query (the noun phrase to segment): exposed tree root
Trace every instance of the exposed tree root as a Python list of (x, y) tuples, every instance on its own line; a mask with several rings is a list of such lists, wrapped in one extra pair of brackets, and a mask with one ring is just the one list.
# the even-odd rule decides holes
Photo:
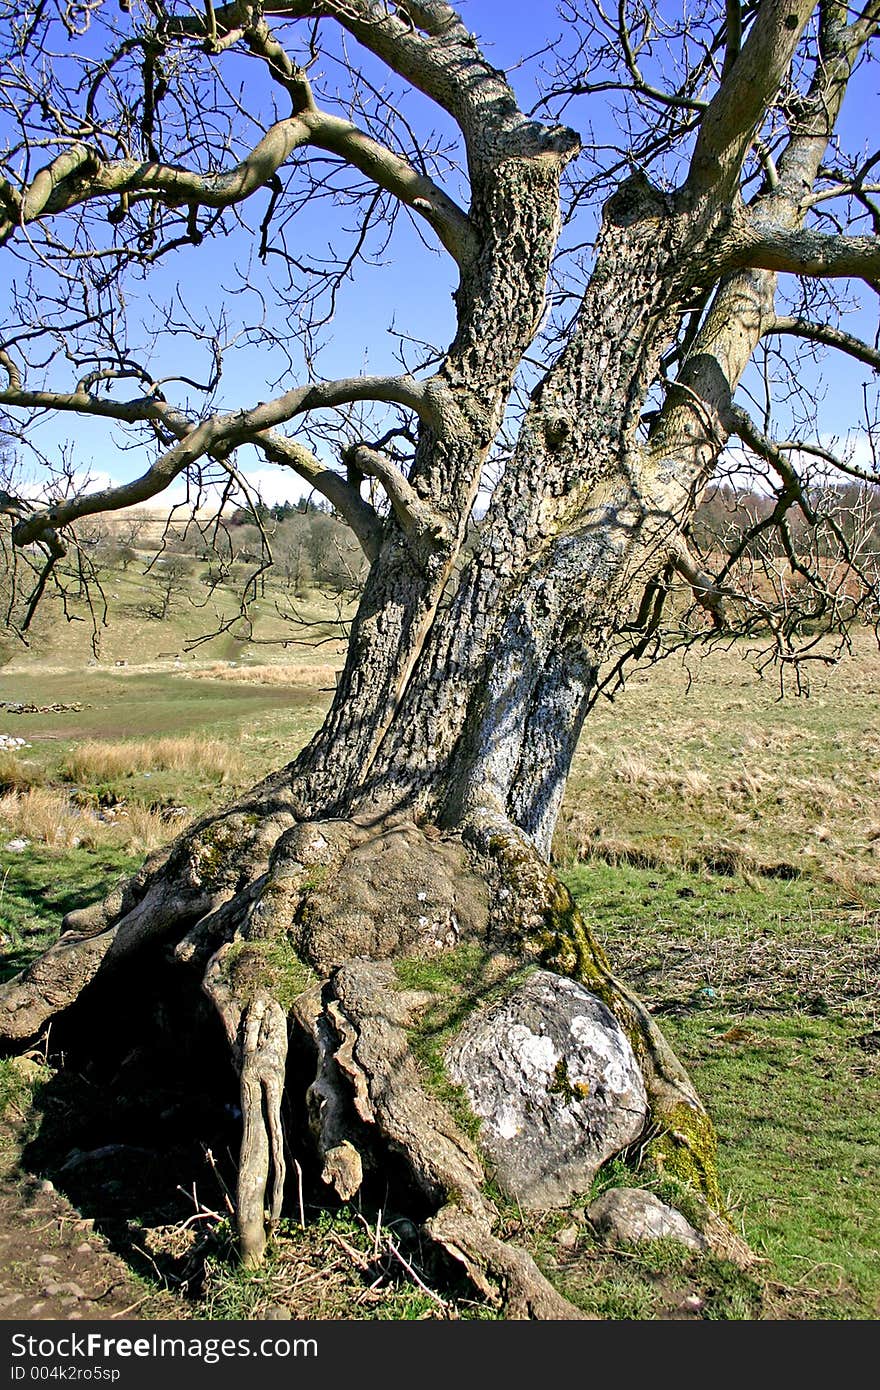
[(424, 1224), (427, 1233), (463, 1265), (472, 1283), (490, 1299), (498, 1299), (493, 1285), (499, 1285), (503, 1291), (504, 1310), (507, 1317), (513, 1319), (560, 1320), (588, 1319), (587, 1315), (564, 1298), (541, 1273), (534, 1261), (526, 1251), (493, 1235), (488, 1226), (457, 1204), (448, 1204)]
[(576, 1319), (584, 1316), (545, 1279), (529, 1254), (492, 1235), (497, 1213), (480, 1188), (485, 1178), (479, 1156), (443, 1106), (424, 1089), (405, 1031), (414, 1011), (425, 1005), (424, 995), (399, 991), (391, 964), (360, 960), (343, 967), (334, 978), (332, 989), (341, 1006), (334, 1016), (341, 1024), (344, 1044), (337, 1055), (341, 1069), (353, 1080), (360, 1118), (373, 1123), (394, 1151), (401, 1153), (426, 1196), (433, 1202), (442, 1201), (441, 1209), (424, 1224), (427, 1234), (463, 1265), (477, 1288), (492, 1301), (501, 1301), (509, 1317)]
[[(242, 1021), (241, 1098), (243, 1125), (237, 1192), (237, 1212), (241, 1257), (245, 1266), (252, 1267), (261, 1263), (268, 1234), (276, 1227), (281, 1215), (286, 1173), (281, 1115), (288, 1041), (286, 1014), (274, 999), (260, 997), (249, 1004)], [(272, 1192), (267, 1201), (270, 1175)]]
[(345, 1202), (371, 1177), (393, 1173), (431, 1240), (462, 1266), (477, 1289), (512, 1317), (571, 1318), (583, 1316), (552, 1287), (528, 1254), (495, 1235), (498, 1213), (487, 1195), (481, 1157), (444, 1104), (426, 1088), (406, 1031), (435, 996), (401, 988), (393, 962), (405, 956), (437, 957), (470, 938), (518, 963), (538, 960), (599, 994), (626, 1030), (644, 1072), (655, 1134), (648, 1147), (657, 1166), (680, 1176), (718, 1206), (712, 1126), (684, 1070), (641, 1002), (615, 977), (564, 887), (525, 835), (503, 817), (485, 813), (469, 818), (462, 837), (419, 828), (412, 820), (291, 822), (288, 812), (264, 821), (239, 809), (197, 827), (99, 907), (67, 917), (64, 937), (20, 978), (0, 990), (0, 1032), (13, 1041), (31, 1038), (52, 1016), (68, 1008), (97, 973), (135, 965), (145, 951), (160, 951), (200, 982), (220, 1018), (240, 1081), (242, 1128), (236, 1210), (241, 1257), (246, 1265), (258, 1264), (283, 1208), (285, 1170), (282, 1118), (291, 1026), (311, 1045), (315, 1071), (301, 1081), (309, 1124), (324, 1180)]
[(198, 924), (202, 929), (232, 899), (243, 892), (265, 871), (272, 847), (293, 818), (280, 814), (261, 820), (253, 813), (232, 808), (191, 828), (170, 847), (149, 857), (140, 869), (102, 901), (64, 916), (60, 940), (17, 978), (0, 987), (0, 1035), (19, 1042), (36, 1037), (48, 1022), (73, 1003), (102, 967), (113, 968), (155, 941), (178, 942), (189, 927)]

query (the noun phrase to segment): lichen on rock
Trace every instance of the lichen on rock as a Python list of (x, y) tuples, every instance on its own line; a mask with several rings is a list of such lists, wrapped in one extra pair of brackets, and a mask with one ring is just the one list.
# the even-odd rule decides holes
[(473, 1111), (482, 1119), (480, 1143), (494, 1167), (498, 1186), (528, 1209), (566, 1206), (575, 1194), (586, 1190), (602, 1163), (639, 1137), (648, 1116), (648, 1103), (641, 1071), (625, 1034), (607, 1007), (578, 982), (538, 969), (503, 1001), (470, 1016), (446, 1053), (450, 1077), (463, 1087)]

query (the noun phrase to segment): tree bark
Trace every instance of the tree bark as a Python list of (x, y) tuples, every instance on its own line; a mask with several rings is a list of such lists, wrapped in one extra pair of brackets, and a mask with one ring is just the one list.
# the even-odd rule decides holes
[[(344, 671), (324, 726), (299, 757), (227, 810), (196, 825), (110, 902), (66, 919), (61, 943), (1, 994), (0, 1015), (6, 1037), (30, 1040), (98, 974), (129, 969), (151, 951), (172, 951), (181, 969), (195, 971), (220, 1016), (241, 1080), (242, 1134), (237, 1212), (242, 1259), (256, 1264), (281, 1211), (285, 1172), (282, 1109), (289, 1028), (303, 1026), (321, 1056), (316, 1077), (302, 1078), (319, 1112), (331, 1101), (332, 1123), (318, 1122), (315, 1139), (329, 1180), (351, 1197), (382, 1142), (406, 1158), (413, 1184), (435, 1211), (425, 1230), (464, 1265), (479, 1288), (507, 1300), (509, 1315), (575, 1316), (522, 1252), (509, 1252), (495, 1235), (480, 1160), (443, 1104), (427, 1094), (409, 1050), (405, 1022), (415, 1004), (395, 995), (394, 960), (454, 949), (464, 934), (523, 963), (542, 963), (597, 992), (623, 1025), (642, 1067), (651, 1106), (649, 1160), (719, 1203), (712, 1126), (689, 1078), (640, 1001), (617, 979), (547, 859), (574, 748), (611, 632), (630, 616), (646, 581), (660, 568), (697, 492), (702, 456), (677, 473), (638, 436), (645, 395), (687, 296), (699, 288), (726, 229), (717, 219), (700, 219), (637, 179), (608, 205), (596, 274), (569, 347), (538, 387), (470, 564), (456, 568), (482, 463), (500, 419), (515, 368), (543, 307), (543, 282), (527, 259), (549, 260), (560, 158), (542, 151), (495, 175), (480, 261), (462, 276), (460, 331), (436, 380), (437, 421), (423, 427), (409, 486), (421, 501), (403, 521), (392, 512), (356, 618)], [(405, 900), (416, 863), (440, 903), (432, 915)], [(469, 882), (475, 907), (465, 927), (450, 906)], [(322, 983), (307, 1025), (296, 1001), (314, 996), (314, 977)], [(347, 909), (369, 883), (360, 916)]]

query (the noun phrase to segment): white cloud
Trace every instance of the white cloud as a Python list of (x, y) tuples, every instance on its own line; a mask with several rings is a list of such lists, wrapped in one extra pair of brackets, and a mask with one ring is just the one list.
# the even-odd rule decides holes
[(17, 494), (32, 501), (46, 503), (57, 500), (61, 497), (77, 496), (82, 493), (92, 493), (117, 484), (108, 472), (90, 471), (75, 471), (62, 481), (51, 478), (38, 479), (26, 477), (17, 483), (15, 490)]

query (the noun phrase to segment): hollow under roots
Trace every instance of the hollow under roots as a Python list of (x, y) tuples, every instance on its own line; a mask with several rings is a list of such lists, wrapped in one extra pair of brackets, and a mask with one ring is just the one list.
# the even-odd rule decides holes
[[(156, 953), (198, 982), (219, 1017), (240, 1083), (242, 1126), (235, 1209), (241, 1256), (249, 1266), (261, 1261), (268, 1237), (281, 1216), (286, 1172), (283, 1115), (302, 1115), (324, 1179), (341, 1200), (351, 1200), (371, 1174), (394, 1168), (428, 1236), (463, 1268), (473, 1285), (512, 1317), (583, 1317), (551, 1286), (528, 1254), (496, 1236), (498, 1213), (487, 1192), (483, 1158), (418, 1064), (411, 1039), (425, 1010), (437, 1002), (437, 988), (404, 988), (401, 962), (469, 963), (497, 981), (533, 962), (577, 980), (607, 1004), (627, 1034), (643, 1073), (650, 1109), (650, 1139), (644, 1150), (657, 1169), (677, 1174), (717, 1207), (713, 1128), (687, 1075), (640, 1002), (614, 975), (566, 890), (526, 837), (508, 822), (487, 812), (473, 816), (452, 835), (412, 820), (295, 822), (289, 812), (262, 816), (234, 811), (197, 827), (104, 903), (66, 918), (60, 942), (0, 992), (0, 1033), (12, 1041), (30, 1041), (101, 979), (114, 978)], [(310, 1076), (289, 1066), (289, 1044), (296, 1034), (298, 1055), (310, 1058)], [(468, 998), (468, 984), (448, 969), (446, 985)]]

